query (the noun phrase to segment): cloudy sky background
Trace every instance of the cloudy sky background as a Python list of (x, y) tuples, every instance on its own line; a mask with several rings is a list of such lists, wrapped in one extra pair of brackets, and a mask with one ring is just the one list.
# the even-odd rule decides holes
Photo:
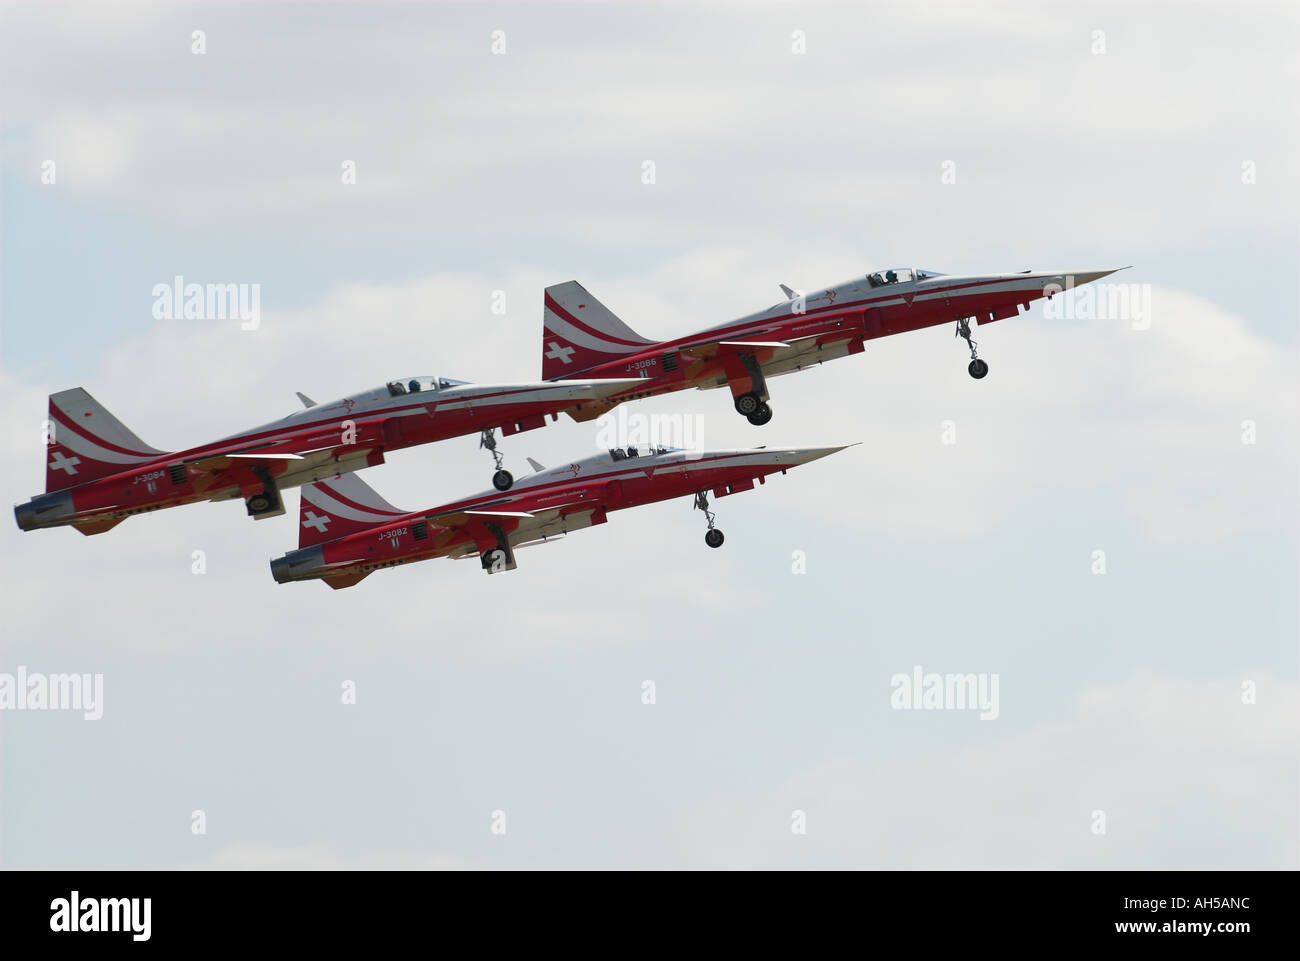
[[(136, 517), (102, 537), (0, 526), (0, 671), (104, 672), (105, 716), (0, 712), (0, 867), (1296, 867), (1300, 761), (1297, 643), (1297, 11), (1288, 5), (1065, 4), (980, 6), (911, 3), (876, 6), (392, 5), (8, 5), (0, 9), (0, 461), (12, 503), (39, 492), (46, 394), (81, 384), (153, 446), (184, 448), (291, 412), (296, 389), (323, 400), (417, 372), (488, 382), (537, 378), (542, 287), (576, 278), (643, 335), (668, 338), (772, 304), (782, 282), (808, 291), (894, 264), (958, 272), (1135, 266), (1115, 279), (1151, 285), (1150, 329), (1121, 318), (1047, 320), (1042, 308), (976, 332), (991, 375), (976, 384), (948, 327), (871, 342), (861, 356), (772, 383), (774, 421), (758, 430), (734, 415), (725, 392), (680, 393), (627, 408), (628, 413), (701, 413), (706, 447), (864, 442), (717, 506), (727, 546), (710, 552), (689, 501), (653, 505), (521, 556), (519, 571), (488, 579), (471, 563), (432, 562), (379, 573), (350, 591), (273, 583), (265, 562), (297, 544), (293, 516), (252, 523), (237, 502)], [(483, 489), (491, 462), (472, 436), (397, 454), (362, 476), (395, 504), (417, 509)], [(890, 709), (890, 677), (913, 669), (1000, 675), (1000, 717)], [(151, 288), (179, 274), (194, 282), (261, 284), (262, 324), (153, 319)], [(514, 472), (595, 452), (595, 427), (566, 421), (504, 442)], [(207, 835), (191, 834), (192, 811), (207, 813)], [(340, 704), (343, 681), (356, 682), (358, 704)], [(191, 54), (192, 31), (206, 30), (206, 55)], [(506, 290), (507, 314), (492, 314), (492, 291)]]

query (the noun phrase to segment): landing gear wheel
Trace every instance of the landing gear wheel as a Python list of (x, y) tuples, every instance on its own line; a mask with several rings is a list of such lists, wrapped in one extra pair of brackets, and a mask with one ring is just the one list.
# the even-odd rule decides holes
[(495, 435), (496, 428), (488, 428), (481, 431), (480, 448), (486, 448), (491, 454), (494, 461), (495, 472), (493, 476), (493, 485), (499, 491), (503, 492), (509, 490), (513, 484), (513, 475), (503, 468), (504, 456), (497, 448), (497, 443)]
[(752, 425), (757, 426), (763, 426), (772, 420), (773, 412), (771, 408), (768, 404), (764, 403), (753, 413), (749, 414), (747, 418)]
[(970, 327), (970, 318), (961, 318), (957, 321), (956, 336), (960, 337), (965, 340), (970, 351), (971, 361), (967, 368), (971, 377), (975, 379), (981, 379), (988, 374), (988, 366), (986, 362), (978, 358), (977, 351), (977, 344), (972, 338)]
[(711, 548), (720, 548), (724, 542), (724, 533), (719, 529), (714, 528), (707, 531), (705, 537), (705, 543)]
[(736, 397), (734, 402), (736, 411), (743, 416), (750, 417), (762, 407), (763, 404), (757, 393), (749, 392)]
[(271, 497), (265, 494), (258, 494), (251, 497), (247, 500), (247, 510), (250, 515), (254, 515), (264, 513), (268, 511), (272, 508), (273, 504)]

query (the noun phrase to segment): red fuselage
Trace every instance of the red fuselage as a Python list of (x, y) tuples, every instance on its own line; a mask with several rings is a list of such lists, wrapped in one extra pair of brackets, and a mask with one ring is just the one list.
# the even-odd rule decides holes
[[(508, 493), (490, 491), (424, 511), (402, 514), (380, 524), (295, 551), (271, 563), (277, 581), (323, 579), (343, 587), (376, 569), (439, 557), (479, 554), (499, 548), (510, 549), (607, 521), (607, 513), (707, 491), (718, 497), (750, 489), (770, 475), (826, 455), (842, 448), (800, 448), (694, 452), (666, 450), (642, 456), (616, 451), (522, 478)], [(304, 527), (319, 520), (310, 488), (304, 490)], [(325, 482), (316, 486), (337, 506), (343, 498)]]

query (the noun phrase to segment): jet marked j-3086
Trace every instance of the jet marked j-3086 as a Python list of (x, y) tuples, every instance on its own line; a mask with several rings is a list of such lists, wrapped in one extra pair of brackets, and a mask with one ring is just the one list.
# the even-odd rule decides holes
[(953, 321), (970, 351), (969, 375), (979, 380), (989, 372), (987, 362), (979, 358), (969, 322), (983, 324), (1015, 316), (1033, 301), (1109, 275), (1114, 270), (1048, 271), (959, 276), (908, 267), (874, 273), (803, 296), (781, 284), (787, 300), (748, 316), (672, 340), (654, 341), (639, 335), (575, 281), (545, 288), (541, 376), (554, 382), (577, 378), (641, 378), (641, 382), (584, 409), (581, 418), (593, 418), (625, 401), (688, 388), (730, 388), (736, 410), (757, 426), (772, 419), (767, 379), (861, 352), (867, 340)]

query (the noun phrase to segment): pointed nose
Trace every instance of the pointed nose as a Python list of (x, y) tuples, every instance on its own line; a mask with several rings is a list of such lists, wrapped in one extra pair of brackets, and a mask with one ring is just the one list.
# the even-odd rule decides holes
[(793, 448), (787, 452), (793, 464), (805, 464), (841, 451), (856, 444), (838, 446)]
[(1075, 271), (1067, 273), (1066, 276), (1073, 278), (1074, 286), (1080, 286), (1084, 284), (1099, 280), (1127, 267), (1085, 271)]

